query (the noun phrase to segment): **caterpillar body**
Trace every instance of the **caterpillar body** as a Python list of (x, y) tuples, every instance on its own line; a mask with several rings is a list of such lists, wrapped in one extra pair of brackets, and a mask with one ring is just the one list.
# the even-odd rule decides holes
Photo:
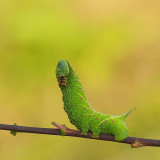
[(64, 108), (69, 118), (70, 122), (76, 126), (81, 132), (82, 130), (82, 134), (86, 135), (89, 131), (92, 132), (92, 137), (97, 138), (98, 138), (100, 133), (107, 134), (111, 134), (115, 136), (115, 140), (120, 141), (128, 137), (129, 131), (126, 126), (125, 122), (126, 118), (134, 109), (133, 109), (126, 113), (122, 115), (115, 116), (113, 115), (105, 114), (98, 112), (95, 111), (88, 102), (83, 86), (79, 80), (78, 76), (74, 70), (67, 61), (62, 59), (59, 62), (56, 69), (56, 76), (63, 95)]

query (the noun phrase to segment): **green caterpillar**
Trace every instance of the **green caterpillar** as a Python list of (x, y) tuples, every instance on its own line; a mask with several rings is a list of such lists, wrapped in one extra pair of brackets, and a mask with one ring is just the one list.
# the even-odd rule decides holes
[(100, 133), (107, 134), (112, 134), (115, 136), (115, 140), (120, 141), (121, 141), (127, 137), (128, 137), (129, 131), (126, 126), (125, 121), (126, 118), (134, 109), (131, 110), (125, 114), (117, 116), (106, 114), (105, 114), (98, 112), (91, 108), (90, 104), (89, 104), (83, 87), (80, 81), (79, 80), (78, 76), (67, 61), (62, 59), (59, 62), (56, 69), (56, 76), (63, 95), (64, 108), (66, 112), (67, 113), (71, 123), (75, 125), (81, 132), (82, 130), (82, 134), (85, 135), (90, 131), (92, 132), (92, 137), (97, 138), (98, 138)]

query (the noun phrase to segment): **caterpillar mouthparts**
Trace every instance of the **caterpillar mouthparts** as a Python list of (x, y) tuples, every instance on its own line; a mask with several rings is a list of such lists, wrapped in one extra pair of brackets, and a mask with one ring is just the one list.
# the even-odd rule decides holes
[(62, 75), (60, 75), (59, 78), (59, 87), (64, 86), (65, 87), (67, 82), (66, 78)]

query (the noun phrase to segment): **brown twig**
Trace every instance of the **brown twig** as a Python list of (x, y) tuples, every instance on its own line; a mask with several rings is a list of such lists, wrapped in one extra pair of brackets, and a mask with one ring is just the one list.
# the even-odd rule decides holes
[[(0, 124), (0, 129), (3, 130), (8, 130), (17, 132), (34, 133), (41, 134), (58, 135), (62, 135), (61, 131), (59, 130), (63, 130), (65, 132), (64, 136), (68, 136), (77, 137), (93, 139), (90, 132), (86, 135), (82, 135), (80, 131), (74, 130), (68, 128), (63, 125), (58, 124), (54, 122), (51, 123), (60, 129), (45, 128), (29, 127), (28, 127), (13, 125)], [(98, 140), (113, 141), (115, 142), (131, 144), (131, 147), (136, 148), (144, 146), (153, 146), (160, 147), (160, 140), (148, 139), (132, 137), (128, 137), (122, 141), (116, 141), (113, 135), (110, 135), (100, 134), (99, 138), (95, 140)]]

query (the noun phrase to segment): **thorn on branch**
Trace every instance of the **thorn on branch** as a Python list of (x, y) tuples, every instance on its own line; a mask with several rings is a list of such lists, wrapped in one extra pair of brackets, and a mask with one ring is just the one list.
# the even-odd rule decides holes
[(64, 136), (65, 135), (68, 133), (74, 133), (78, 131), (71, 129), (67, 127), (66, 126), (65, 124), (61, 125), (55, 122), (50, 123), (52, 124), (60, 130), (62, 135)]
[(132, 144), (131, 142), (131, 147), (134, 148), (138, 148), (146, 145), (143, 144), (143, 143), (138, 140), (135, 140)]

